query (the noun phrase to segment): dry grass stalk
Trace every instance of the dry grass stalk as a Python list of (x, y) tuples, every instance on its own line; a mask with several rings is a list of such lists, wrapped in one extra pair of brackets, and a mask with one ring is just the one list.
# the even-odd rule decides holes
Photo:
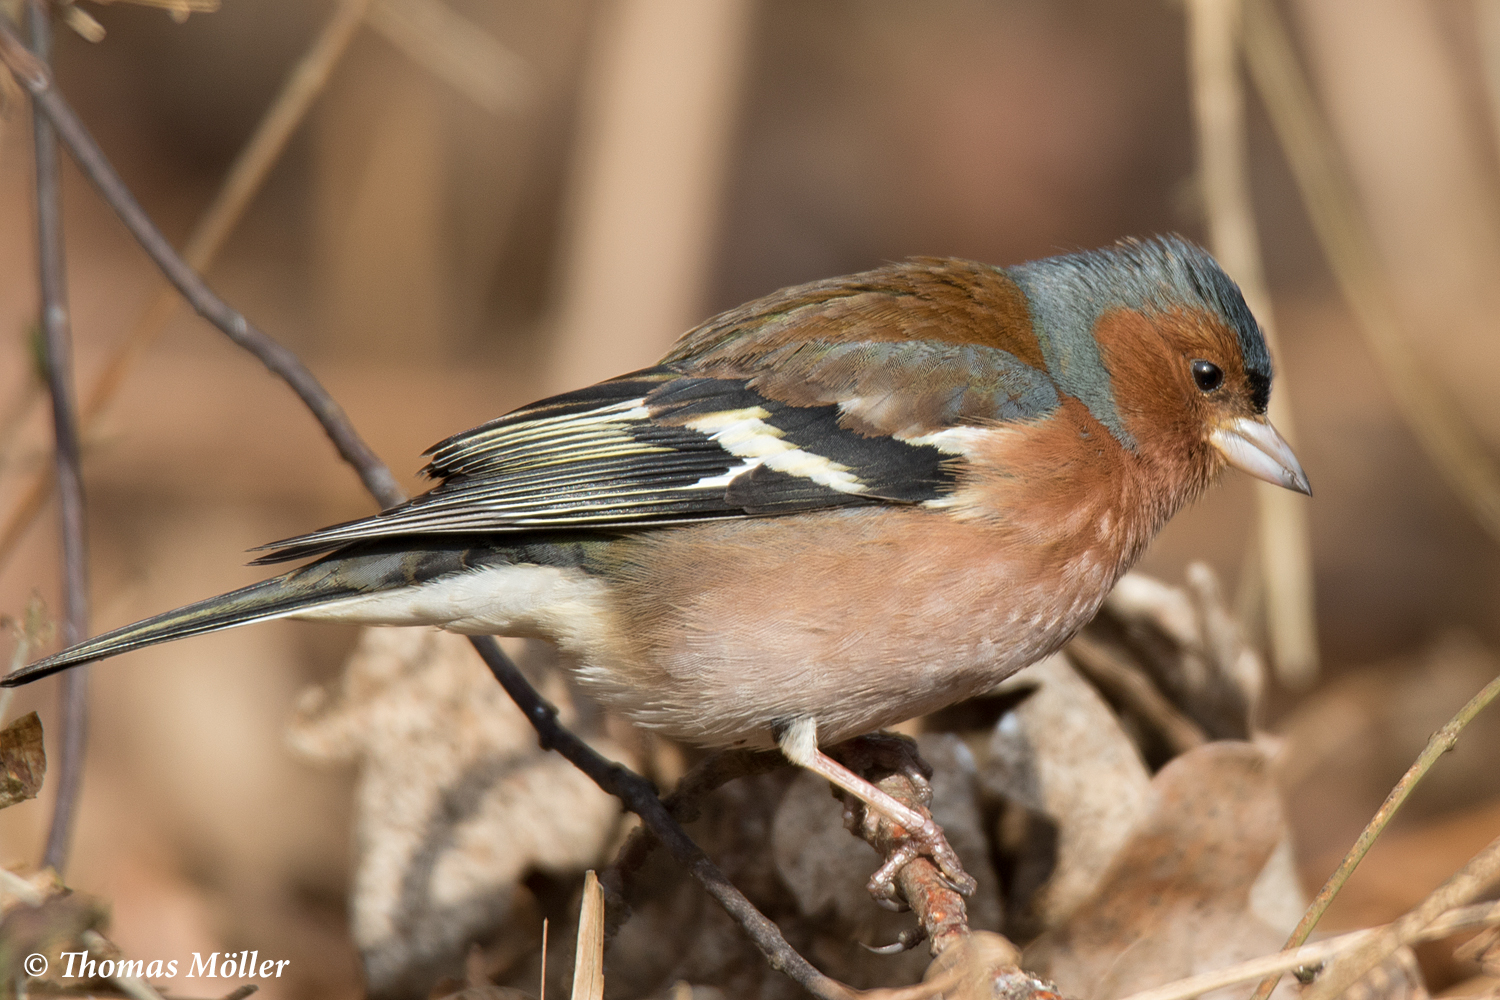
[(1374, 242), (1341, 159), (1313, 97), (1280, 14), (1269, 0), (1245, 0), (1243, 44), (1251, 75), (1266, 106), (1326, 258), (1403, 415), (1432, 461), (1481, 525), (1500, 541), (1500, 471), (1484, 444), (1407, 339)]
[(496, 41), (489, 33), (448, 6), (443, 0), (375, 0), (369, 10), (368, 23), (416, 63), (493, 115), (519, 110), (530, 104), (535, 88), (529, 65), (521, 57)]
[[(1455, 746), (1459, 736), (1471, 721), (1500, 694), (1500, 677), (1496, 677), (1472, 698), (1444, 727), (1432, 736), (1424, 750), (1388, 795), (1385, 801), (1332, 875), (1327, 880), (1288, 939), (1287, 948), (1296, 947), (1304, 942), (1335, 897), (1410, 794), (1439, 758)], [(1267, 1000), (1276, 984), (1279, 974), (1263, 979), (1251, 1000)], [(1459, 904), (1452, 903), (1442, 909)]]
[[(163, 1000), (162, 996), (144, 979), (139, 977), (119, 975), (110, 977), (110, 981), (118, 989), (132, 1000)], [(118, 954), (118, 949), (111, 943), (96, 931), (86, 930), (81, 936), (81, 943), (91, 952), (101, 952), (105, 954)]]
[(603, 1000), (604, 982), (603, 966), (604, 944), (604, 921), (605, 909), (602, 889), (594, 870), (589, 870), (585, 876), (576, 947), (571, 1000)]
[(86, 40), (95, 43), (102, 42), (106, 35), (104, 27), (94, 18), (84, 10), (74, 4), (69, 4), (63, 8), (62, 16), (64, 21), (73, 31)]
[[(1315, 966), (1333, 957), (1349, 952), (1379, 935), (1386, 928), (1371, 928), (1352, 932), (1312, 944), (1284, 951), (1132, 994), (1121, 1000), (1190, 1000), (1203, 994), (1272, 974), (1278, 974), (1305, 966)], [(1500, 904), (1491, 903), (1459, 908), (1446, 912), (1423, 929), (1412, 941), (1435, 940), (1460, 931), (1500, 924)]]
[[(1213, 253), (1240, 286), (1275, 355), (1279, 355), (1273, 309), (1264, 273), (1248, 178), (1243, 97), (1237, 55), (1241, 0), (1188, 0), (1189, 50), (1201, 184)], [(1307, 509), (1300, 498), (1271, 484), (1257, 483), (1259, 565), (1273, 665), (1282, 682), (1293, 688), (1305, 688), (1318, 677), (1317, 638)], [(1268, 411), (1273, 424), (1293, 443), (1297, 440), (1284, 370)]]
[(1500, 838), (1497, 838), (1413, 910), (1345, 953), (1340, 954), (1322, 975), (1303, 994), (1304, 1000), (1330, 1000), (1341, 995), (1373, 969), (1400, 949), (1423, 939), (1424, 933), (1442, 915), (1473, 900), (1500, 880)]
[(203, 13), (210, 13), (218, 11), (221, 5), (220, 0), (94, 0), (99, 3), (107, 4), (118, 2), (128, 2), (143, 6), (155, 7), (172, 12)]

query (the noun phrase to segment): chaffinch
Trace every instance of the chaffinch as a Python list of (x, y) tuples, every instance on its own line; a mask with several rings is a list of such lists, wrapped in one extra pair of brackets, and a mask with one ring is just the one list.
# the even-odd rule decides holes
[(1265, 417), (1273, 370), (1264, 340), (1237, 287), (1204, 251), (1178, 238), (1154, 238), (1002, 268), (957, 259), (923, 258), (781, 290), (710, 319), (685, 335), (658, 365), (530, 405), (435, 445), (425, 473), (440, 482), (429, 493), (379, 514), (273, 544), (261, 564), (321, 556), (281, 576), (98, 636), (5, 677), (6, 687), (145, 645), (283, 616), (551, 639), (578, 659), (578, 681), (635, 723), (705, 747), (778, 747), (794, 762), (823, 775), (908, 829), (958, 885), (968, 881), (934, 824), (836, 763), (818, 748), (975, 696), (1059, 647), (1084, 624), (1165, 521), (1229, 466), (1310, 495), (1300, 464)]

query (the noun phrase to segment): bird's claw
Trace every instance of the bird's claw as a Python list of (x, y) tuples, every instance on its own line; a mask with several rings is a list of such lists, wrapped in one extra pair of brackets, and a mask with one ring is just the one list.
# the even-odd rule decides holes
[[(885, 860), (866, 885), (877, 904), (892, 910), (904, 908), (894, 880), (903, 867), (919, 857), (930, 857), (942, 879), (955, 891), (968, 897), (977, 890), (977, 882), (966, 873), (940, 826), (932, 819), (929, 810), (933, 800), (931, 769), (920, 757), (914, 740), (897, 734), (881, 732), (858, 737), (839, 746), (835, 752), (850, 769), (872, 781), (871, 771), (886, 773), (873, 788), (896, 800), (891, 804), (902, 812), (892, 812), (846, 789), (842, 794), (845, 805), (845, 826), (885, 853)], [(914, 811), (918, 822), (908, 823)]]
[[(904, 866), (919, 857), (930, 857), (939, 873), (952, 889), (964, 896), (972, 896), (977, 889), (977, 882), (965, 870), (941, 828), (929, 815), (925, 815), (922, 825), (916, 829), (894, 828), (901, 832), (892, 837), (894, 844), (883, 863), (870, 878), (866, 888), (878, 904), (888, 909), (896, 910), (902, 908), (894, 879)], [(864, 824), (868, 841), (873, 836), (880, 822), (890, 822), (873, 810), (866, 808)]]

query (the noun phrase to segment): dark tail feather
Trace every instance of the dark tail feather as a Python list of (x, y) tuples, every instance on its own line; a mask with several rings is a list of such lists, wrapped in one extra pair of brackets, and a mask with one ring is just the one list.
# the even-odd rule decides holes
[(28, 665), (0, 678), (0, 687), (16, 687), (71, 667), (163, 642), (285, 616), (354, 592), (330, 593), (324, 588), (298, 586), (295, 579), (300, 573), (294, 572), (215, 597), (200, 601), (88, 639), (59, 653)]
[(398, 538), (349, 546), (289, 573), (132, 624), (90, 639), (1, 677), (0, 687), (16, 687), (70, 667), (168, 641), (305, 612), (355, 596), (425, 583), (455, 573), (518, 560), (557, 565), (579, 565), (598, 541), (537, 538), (526, 544), (498, 547), (481, 538), (452, 537), (414, 540)]

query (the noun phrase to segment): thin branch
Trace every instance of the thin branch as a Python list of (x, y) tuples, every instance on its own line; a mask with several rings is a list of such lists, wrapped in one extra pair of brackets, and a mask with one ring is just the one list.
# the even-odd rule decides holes
[[(1500, 677), (1496, 677), (1472, 698), (1445, 726), (1432, 736), (1421, 754), (1396, 785), (1339, 865), (1320, 890), (1287, 940), (1285, 948), (1295, 948), (1305, 941), (1335, 897), (1418, 783), (1442, 755), (1453, 749), (1463, 729), (1500, 694)], [(1278, 972), (1261, 981), (1251, 1000), (1267, 1000), (1280, 977)]]
[(1302, 995), (1307, 1000), (1331, 1000), (1338, 997), (1401, 948), (1422, 939), (1426, 930), (1446, 912), (1470, 903), (1500, 880), (1500, 838), (1496, 838), (1418, 906), (1349, 952), (1340, 955)]
[(1249, 70), (1269, 114), (1321, 246), (1347, 302), (1399, 408), (1430, 459), (1474, 517), (1496, 541), (1500, 541), (1500, 468), (1470, 423), (1407, 339), (1388, 279), (1343, 162), (1315, 102), (1279, 12), (1269, 0), (1244, 0), (1243, 45)]
[[(329, 79), (368, 10), (371, 0), (342, 0), (317, 37), (287, 77), (285, 83), (231, 167), (216, 196), (191, 232), (182, 256), (192, 269), (202, 274), (209, 268), (226, 240)], [(176, 312), (181, 301), (175, 289), (162, 281), (153, 300), (111, 355), (83, 404), (82, 421), (86, 435), (118, 392), (128, 374)], [(43, 469), (36, 475), (0, 531), (0, 566), (13, 554), (25, 532), (45, 504), (54, 483), (52, 469)]]
[(388, 469), (354, 431), (342, 409), (294, 354), (268, 336), (215, 294), (173, 248), (148, 217), (75, 113), (56, 90), (50, 70), (23, 48), (9, 26), (0, 30), (0, 57), (32, 97), (34, 106), (48, 118), (80, 166), (140, 245), (196, 311), (262, 362), (269, 370), (289, 385), (315, 415), (344, 460), (355, 468), (366, 487), (382, 506), (393, 506), (406, 498)]
[[(55, 132), (45, 115), (33, 114), (41, 315), (48, 381), (52, 404), (64, 571), (64, 636), (70, 645), (88, 637), (88, 581), (87, 544), (77, 422), (74, 401), (70, 320), (67, 300), (60, 197), (59, 162)], [(87, 670), (64, 677), (60, 686), (61, 700), (57, 790), (42, 864), (61, 872), (65, 866), (81, 787), (87, 732)], [(45, 0), (29, 0), (27, 7), (33, 57), (44, 69), (51, 45), (50, 9)]]
[[(49, 118), (83, 170), (146, 251), (196, 310), (290, 385), (316, 417), (345, 460), (357, 469), (366, 487), (384, 507), (400, 503), (405, 497), (388, 469), (358, 435), (339, 406), (294, 354), (264, 334), (219, 298), (177, 254), (134, 199), (76, 115), (55, 89), (50, 71), (24, 48), (8, 24), (0, 22), (0, 59), (32, 95), (34, 107)], [(745, 930), (773, 968), (783, 972), (816, 997), (843, 1000), (857, 996), (897, 998), (924, 994), (898, 991), (857, 992), (820, 973), (788, 944), (775, 924), (757, 910), (673, 820), (647, 780), (619, 764), (603, 758), (558, 722), (555, 710), (530, 685), (492, 637), (470, 637), (493, 674), (535, 728), (543, 749), (554, 749), (639, 816), (679, 861)]]
[[(1274, 315), (1264, 270), (1249, 185), (1243, 98), (1237, 47), (1241, 0), (1188, 0), (1189, 48), (1201, 184), (1207, 216), (1211, 250), (1239, 285), (1275, 356), (1280, 360)], [(1268, 483), (1257, 483), (1259, 567), (1273, 665), (1279, 678), (1290, 687), (1303, 688), (1315, 681), (1318, 669), (1316, 623), (1307, 509), (1301, 497)], [(1295, 444), (1294, 422), (1284, 367), (1268, 413), (1282, 434)]]

